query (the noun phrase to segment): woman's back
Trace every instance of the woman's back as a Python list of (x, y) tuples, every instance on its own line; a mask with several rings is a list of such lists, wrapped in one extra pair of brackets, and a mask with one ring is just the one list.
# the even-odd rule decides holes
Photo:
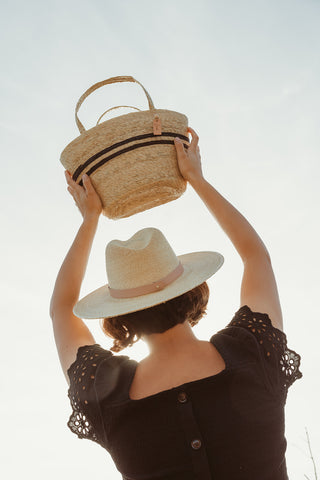
[[(184, 358), (180, 357), (172, 365), (165, 363), (139, 363), (125, 355), (115, 355), (96, 344), (81, 347), (78, 352), (77, 359), (69, 368), (70, 386), (69, 394), (73, 411), (68, 423), (69, 428), (81, 438), (87, 438), (97, 442), (110, 453), (117, 468), (125, 480), (191, 480), (234, 479), (287, 480), (285, 457), (286, 443), (284, 427), (284, 407), (289, 386), (302, 375), (299, 371), (300, 356), (287, 348), (285, 333), (273, 327), (268, 315), (253, 311), (245, 305), (236, 314), (227, 327), (211, 337), (210, 342), (199, 342), (200, 346), (196, 356), (190, 351)], [(164, 375), (170, 372), (170, 382), (164, 382)], [(135, 378), (137, 387), (130, 392)], [(158, 379), (153, 381), (156, 367)], [(197, 369), (200, 365), (201, 374)]]
[(155, 358), (147, 357), (138, 364), (129, 392), (130, 399), (140, 399), (183, 384), (188, 382), (215, 375), (222, 371), (225, 367), (225, 362), (213, 344), (208, 341), (197, 340), (193, 349), (175, 355), (171, 358)]

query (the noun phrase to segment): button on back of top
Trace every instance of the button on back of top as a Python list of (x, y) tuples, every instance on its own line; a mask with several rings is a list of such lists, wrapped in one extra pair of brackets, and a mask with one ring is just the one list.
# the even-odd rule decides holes
[(196, 450), (200, 448), (201, 446), (201, 440), (199, 439), (194, 439), (191, 443), (192, 448)]
[(187, 394), (183, 391), (182, 391), (178, 393), (178, 399), (180, 403), (184, 403), (187, 402), (188, 398), (187, 399)]

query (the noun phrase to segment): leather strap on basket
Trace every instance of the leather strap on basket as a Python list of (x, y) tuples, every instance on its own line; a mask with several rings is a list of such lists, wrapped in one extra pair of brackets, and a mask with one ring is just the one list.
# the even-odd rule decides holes
[(99, 118), (96, 125), (98, 125), (105, 114), (107, 114), (109, 111), (120, 108), (130, 108), (134, 109), (138, 111), (140, 111), (142, 110), (136, 107), (126, 105), (122, 105), (120, 106), (112, 107), (105, 111)]
[(114, 83), (123, 82), (134, 82), (139, 84), (143, 89), (147, 97), (149, 106), (149, 110), (153, 111), (155, 108), (152, 100), (149, 94), (140, 82), (139, 82), (131, 76), (120, 76), (116, 77), (112, 77), (106, 80), (99, 82), (95, 84), (85, 91), (78, 101), (76, 106), (75, 113), (75, 120), (79, 130), (82, 135), (86, 130), (83, 125), (80, 121), (78, 117), (78, 112), (84, 100), (93, 92), (102, 86)]

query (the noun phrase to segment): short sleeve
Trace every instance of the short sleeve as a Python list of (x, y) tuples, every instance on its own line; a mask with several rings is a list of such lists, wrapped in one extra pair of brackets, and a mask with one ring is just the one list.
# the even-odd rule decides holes
[(303, 376), (299, 369), (301, 359), (300, 355), (287, 347), (287, 339), (285, 333), (273, 326), (268, 315), (264, 313), (254, 312), (247, 306), (242, 306), (236, 313), (233, 319), (228, 325), (228, 327), (235, 327), (243, 329), (249, 332), (255, 337), (265, 369), (267, 375), (271, 385), (276, 389), (280, 388), (286, 395), (289, 387), (298, 379)]
[(67, 372), (70, 380), (70, 386), (68, 391), (68, 395), (72, 409), (71, 415), (67, 424), (71, 431), (76, 434), (79, 438), (86, 438), (96, 442), (103, 446), (104, 440), (103, 423), (101, 419), (100, 409), (95, 390), (95, 380), (99, 367), (104, 360), (113, 356), (112, 352), (104, 349), (98, 344), (79, 347), (75, 361), (69, 368)]

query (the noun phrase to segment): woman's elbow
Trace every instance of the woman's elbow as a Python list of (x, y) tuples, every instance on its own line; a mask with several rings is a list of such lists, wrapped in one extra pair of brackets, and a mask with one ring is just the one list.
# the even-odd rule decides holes
[(55, 307), (54, 303), (53, 298), (51, 298), (49, 308), (49, 314), (51, 319), (53, 320), (55, 313)]
[(252, 261), (253, 259), (257, 259), (265, 261), (271, 264), (271, 257), (266, 247), (264, 247), (257, 249), (253, 249), (247, 253), (243, 259), (243, 263), (247, 263), (248, 261)]

